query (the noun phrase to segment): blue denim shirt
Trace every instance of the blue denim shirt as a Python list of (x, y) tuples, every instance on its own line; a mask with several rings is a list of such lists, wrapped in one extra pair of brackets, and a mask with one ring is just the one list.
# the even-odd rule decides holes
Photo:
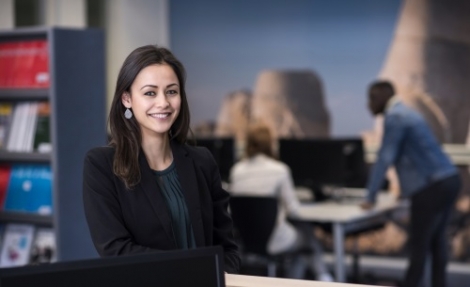
[(440, 145), (422, 116), (416, 111), (398, 101), (395, 102), (386, 110), (384, 120), (384, 133), (381, 146), (377, 156), (376, 162), (370, 175), (367, 187), (368, 191), (368, 201), (375, 202), (376, 195), (383, 183), (387, 169), (392, 165), (394, 165), (399, 178), (402, 197), (408, 197), (416, 193), (430, 184), (453, 175), (457, 173), (457, 169), (443, 151)]

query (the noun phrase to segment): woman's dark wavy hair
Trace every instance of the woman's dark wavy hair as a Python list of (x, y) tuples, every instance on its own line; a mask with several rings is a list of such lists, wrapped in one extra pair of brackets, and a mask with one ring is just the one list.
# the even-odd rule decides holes
[(110, 129), (110, 145), (115, 148), (115, 154), (113, 164), (113, 171), (115, 175), (122, 179), (126, 186), (130, 189), (139, 183), (141, 178), (141, 172), (139, 166), (139, 156), (142, 138), (139, 124), (134, 117), (127, 119), (123, 116), (126, 109), (122, 102), (121, 98), (124, 93), (131, 93), (130, 88), (139, 72), (143, 69), (150, 65), (159, 64), (167, 64), (172, 68), (178, 78), (180, 87), (181, 105), (180, 112), (170, 130), (171, 140), (181, 143), (186, 143), (188, 132), (190, 132), (190, 115), (185, 88), (185, 83), (186, 73), (183, 65), (168, 49), (152, 45), (147, 45), (138, 48), (131, 52), (124, 62), (120, 70), (117, 80), (116, 88), (109, 115), (108, 121)]

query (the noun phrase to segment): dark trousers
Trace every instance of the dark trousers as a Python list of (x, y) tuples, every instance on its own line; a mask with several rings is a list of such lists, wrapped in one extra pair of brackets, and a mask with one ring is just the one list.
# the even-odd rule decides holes
[(447, 228), (450, 215), (453, 209), (461, 186), (460, 177), (456, 175), (432, 184), (423, 190), (412, 196), (411, 201), (409, 239), (409, 264), (403, 287), (417, 287), (422, 281), (426, 263), (426, 259), (428, 255), (432, 255), (432, 287), (441, 287), (446, 286), (446, 267), (448, 259), (448, 247)]

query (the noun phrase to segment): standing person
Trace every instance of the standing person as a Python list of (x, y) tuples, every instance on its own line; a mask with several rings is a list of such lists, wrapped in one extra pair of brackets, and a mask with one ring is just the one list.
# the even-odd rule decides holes
[[(273, 145), (273, 138), (268, 127), (264, 125), (253, 125), (248, 128), (246, 139), (245, 152), (246, 158), (240, 161), (233, 166), (230, 173), (230, 185), (229, 190), (232, 196), (242, 195), (255, 196), (277, 197), (279, 202), (279, 212), (277, 222), (268, 244), (267, 251), (274, 255), (293, 250), (297, 250), (305, 246), (313, 250), (313, 254), (310, 263), (317, 280), (322, 281), (333, 281), (332, 276), (328, 272), (322, 257), (323, 257), (322, 246), (315, 237), (311, 226), (307, 226), (303, 228), (295, 227), (287, 221), (286, 214), (295, 216), (299, 208), (299, 201), (295, 193), (293, 182), (288, 166), (274, 158)], [(297, 274), (293, 277), (298, 277), (301, 275)], [(292, 271), (298, 273), (298, 269)]]
[(225, 272), (238, 273), (240, 260), (237, 247), (232, 234), (232, 221), (228, 212), (229, 194), (222, 188), (218, 168), (210, 152), (206, 148), (192, 147), (185, 144), (189, 128), (190, 118), (185, 86), (185, 71), (183, 66), (168, 49), (147, 45), (136, 49), (126, 58), (119, 73), (115, 92), (109, 115), (110, 134), (111, 140), (109, 146), (93, 148), (87, 154), (84, 161), (83, 199), (86, 217), (94, 245), (101, 256), (111, 256), (179, 249), (189, 249), (206, 246), (220, 245), (224, 248)]
[(447, 243), (446, 232), (448, 220), (456, 200), (461, 184), (457, 169), (443, 152), (439, 144), (421, 115), (417, 112), (403, 104), (395, 94), (392, 84), (386, 81), (373, 82), (369, 89), (369, 108), (373, 115), (384, 114), (384, 132), (381, 146), (367, 186), (368, 192), (367, 200), (360, 205), (366, 209), (373, 207), (377, 193), (381, 187), (388, 167), (394, 165), (399, 178), (402, 197), (411, 197), (409, 236), (409, 264), (403, 286), (418, 286), (423, 278), (426, 259), (429, 252), (432, 256), (432, 287), (446, 286)]

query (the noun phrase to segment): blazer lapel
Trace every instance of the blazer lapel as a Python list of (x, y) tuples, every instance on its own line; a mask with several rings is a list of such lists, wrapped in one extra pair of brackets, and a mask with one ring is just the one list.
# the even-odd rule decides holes
[(204, 230), (200, 211), (199, 190), (193, 159), (187, 156), (187, 151), (180, 144), (172, 142), (171, 146), (179, 180), (181, 185), (193, 230), (193, 231), (197, 247), (205, 246)]
[(141, 178), (140, 185), (143, 191), (147, 196), (154, 211), (157, 217), (160, 221), (166, 234), (175, 245), (177, 247), (173, 234), (171, 221), (168, 208), (165, 202), (165, 200), (157, 184), (154, 176), (149, 166), (144, 154), (141, 149), (139, 156), (139, 163), (141, 170)]

